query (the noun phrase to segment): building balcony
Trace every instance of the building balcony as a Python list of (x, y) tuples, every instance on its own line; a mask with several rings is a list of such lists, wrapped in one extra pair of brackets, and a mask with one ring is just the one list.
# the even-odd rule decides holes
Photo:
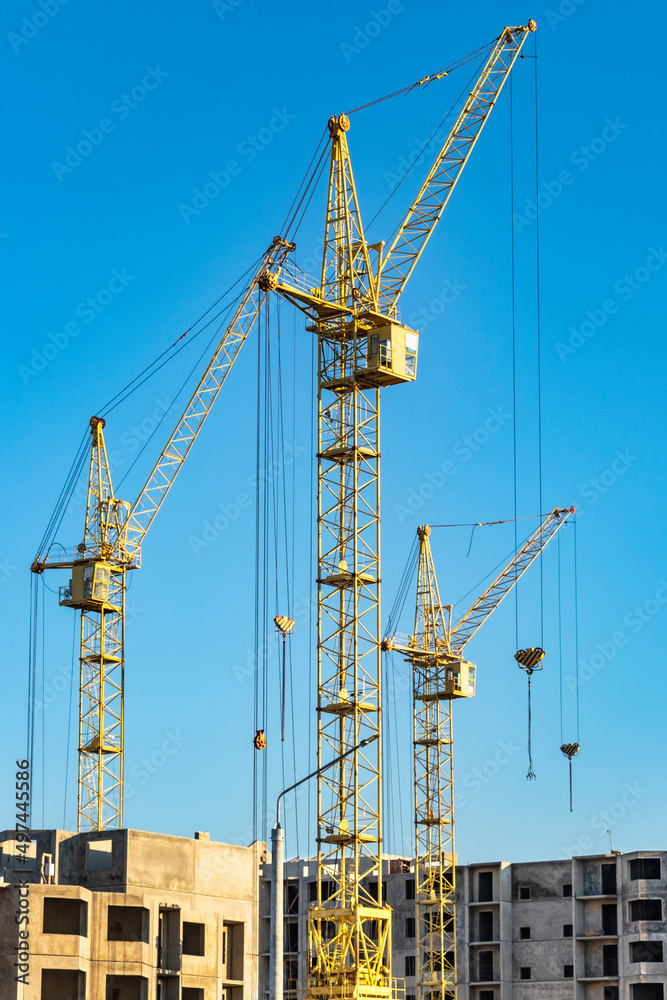
[(619, 938), (619, 934), (608, 934), (600, 931), (593, 934), (583, 935), (577, 935), (576, 940), (584, 942), (601, 942), (610, 941), (617, 942)]
[(576, 976), (578, 982), (587, 983), (619, 983), (619, 974), (614, 975), (586, 976)]
[(605, 892), (592, 896), (574, 896), (578, 903), (584, 903), (588, 900), (598, 900), (598, 902), (603, 899), (618, 899), (618, 892)]

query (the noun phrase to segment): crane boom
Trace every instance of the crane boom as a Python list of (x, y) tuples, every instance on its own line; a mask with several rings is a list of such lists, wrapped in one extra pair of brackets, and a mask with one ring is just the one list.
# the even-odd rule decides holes
[(124, 533), (119, 541), (124, 548), (124, 557), (131, 561), (139, 549), (146, 533), (168, 493), (234, 362), (255, 321), (266, 292), (260, 284), (260, 278), (267, 273), (277, 274), (288, 254), (295, 246), (276, 237), (264, 255), (237, 308), (235, 314), (184, 411), (182, 416), (164, 448), (139, 496), (131, 508)]
[(529, 32), (537, 29), (532, 19), (527, 26), (506, 27), (497, 40), (477, 81), (421, 188), (380, 265), (380, 304), (382, 311), (395, 312), (398, 299), (442, 213)]
[(455, 652), (460, 651), (499, 604), (568, 518), (575, 510), (574, 506), (569, 508), (555, 508), (543, 521), (517, 552), (512, 560), (453, 628), (449, 636), (449, 648)]

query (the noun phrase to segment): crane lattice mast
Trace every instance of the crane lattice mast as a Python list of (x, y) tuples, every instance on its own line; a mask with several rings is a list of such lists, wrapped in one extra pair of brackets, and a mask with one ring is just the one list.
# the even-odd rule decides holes
[[(381, 730), (379, 503), (379, 437), (380, 387), (412, 381), (416, 375), (418, 334), (397, 322), (398, 299), (446, 203), (529, 31), (536, 27), (532, 21), (528, 26), (503, 29), (477, 82), (387, 254), (372, 269), (370, 248), (364, 236), (346, 138), (350, 123), (345, 114), (329, 119), (331, 154), (323, 265), (320, 288), (266, 274), (265, 283), (310, 315), (318, 343), (318, 769)], [(391, 967), (391, 914), (382, 897), (381, 766), (380, 743), (375, 740), (318, 777), (318, 896), (309, 914), (309, 952), (311, 959), (306, 998), (372, 998), (395, 996)], [(377, 896), (371, 897), (361, 880), (370, 873), (377, 874)]]
[(414, 632), (403, 645), (395, 636), (383, 640), (383, 649), (401, 651), (412, 665), (414, 753), (417, 979), (420, 1000), (456, 996), (456, 927), (452, 703), (454, 699), (475, 696), (476, 666), (463, 658), (464, 646), (496, 608), (573, 512), (574, 508), (556, 508), (540, 524), (493, 582), (452, 629), (451, 624), (451, 607), (442, 608), (429, 540), (430, 526), (418, 527), (419, 549), (417, 592)]

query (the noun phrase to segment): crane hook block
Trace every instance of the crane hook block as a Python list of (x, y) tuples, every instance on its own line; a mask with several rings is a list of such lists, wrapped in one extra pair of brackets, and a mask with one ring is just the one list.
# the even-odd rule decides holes
[(256, 734), (253, 741), (254, 745), (257, 750), (264, 750), (267, 746), (267, 740), (265, 736), (264, 731), (260, 729), (256, 731)]
[(561, 752), (570, 760), (578, 755), (578, 752), (581, 746), (577, 743), (569, 743), (567, 744), (563, 744), (560, 748)]
[(276, 627), (276, 630), (283, 634), (284, 636), (290, 633), (294, 630), (295, 624), (294, 620), (285, 616), (277, 615), (274, 619), (274, 623)]
[(543, 669), (542, 661), (546, 652), (538, 646), (534, 648), (520, 649), (515, 653), (515, 657), (521, 668), (530, 674), (534, 671)]

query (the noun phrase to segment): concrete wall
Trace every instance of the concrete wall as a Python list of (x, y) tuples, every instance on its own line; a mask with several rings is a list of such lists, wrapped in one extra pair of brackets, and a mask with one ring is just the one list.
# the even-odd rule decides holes
[[(220, 1000), (225, 989), (230, 1000), (249, 1000), (256, 995), (257, 973), (256, 924), (259, 864), (267, 858), (265, 844), (249, 848), (128, 830), (98, 834), (71, 834), (61, 831), (38, 831), (32, 836), (36, 849), (28, 867), (17, 863), (13, 832), (0, 835), (5, 884), (0, 883), (0, 997), (4, 1000), (42, 1000), (42, 975), (46, 970), (49, 1000), (112, 1000), (117, 989), (119, 1000), (156, 1000), (159, 980), (163, 982), (163, 1000), (181, 1000), (181, 988), (203, 989), (203, 1000)], [(20, 894), (29, 898), (30, 985), (17, 984), (13, 956), (20, 929), (15, 920)], [(44, 884), (41, 872), (41, 853), (54, 853), (55, 884)], [(82, 919), (78, 928), (71, 925), (77, 902)], [(27, 890), (17, 884), (20, 877), (32, 881)], [(116, 940), (129, 934), (135, 940)]]
[[(632, 1000), (632, 984), (643, 982), (663, 982), (667, 999), (667, 852), (640, 852), (621, 856), (606, 855), (558, 861), (512, 864), (497, 862), (457, 867), (457, 1000), (479, 1000), (482, 991), (492, 991), (495, 1000), (608, 1000), (605, 991), (618, 990), (619, 1000)], [(415, 915), (415, 903), (406, 899), (405, 885), (415, 874), (391, 874), (385, 861), (388, 900), (393, 909), (393, 975), (403, 977), (406, 956), (415, 954), (416, 941), (405, 937), (405, 918)], [(298, 953), (285, 955), (287, 961), (298, 963), (301, 984), (306, 980), (308, 885), (316, 878), (315, 862), (287, 862), (284, 876), (299, 886), (299, 914), (285, 919), (298, 925)], [(267, 993), (270, 873), (266, 868), (262, 885), (263, 961), (260, 978), (260, 997)], [(629, 962), (631, 941), (663, 940), (665, 963)], [(629, 863), (639, 857), (661, 858), (661, 879), (656, 881), (629, 881)], [(631, 921), (629, 906), (631, 900), (640, 898), (661, 899), (662, 921)], [(494, 980), (483, 983), (479, 981), (479, 951), (494, 952)], [(602, 906), (616, 907), (618, 935), (602, 935)], [(479, 942), (479, 911), (493, 912), (493, 941)], [(479, 901), (478, 878), (480, 871), (493, 873), (492, 901)], [(616, 865), (616, 893), (602, 894), (602, 865)], [(604, 974), (603, 952), (604, 946), (618, 949), (618, 975)], [(416, 996), (416, 980), (408, 978), (405, 982), (407, 999)], [(531, 980), (522, 980), (521, 969), (530, 969)], [(529, 939), (521, 938), (521, 927), (531, 929)], [(565, 936), (564, 928), (572, 924), (572, 936)], [(566, 966), (572, 966), (573, 977), (566, 977)], [(522, 899), (521, 889), (528, 890), (528, 899)], [(564, 895), (572, 885), (572, 895)]]

